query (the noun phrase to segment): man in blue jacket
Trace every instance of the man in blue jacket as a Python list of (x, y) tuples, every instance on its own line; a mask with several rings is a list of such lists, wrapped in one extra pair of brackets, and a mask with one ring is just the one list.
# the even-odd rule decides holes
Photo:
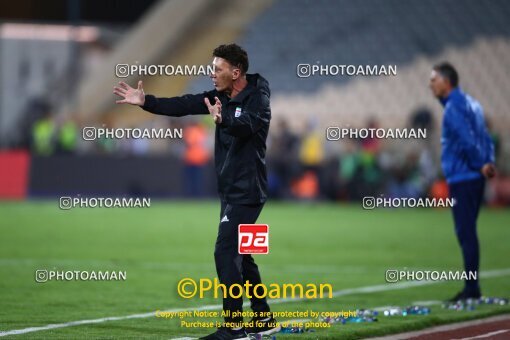
[[(471, 298), (479, 298), (481, 293), (478, 281), (479, 257), (479, 245), (476, 227), (477, 219), (484, 191), (485, 178), (492, 178), (495, 174), (495, 165), (494, 146), (486, 127), (482, 108), (479, 102), (461, 90), (458, 85), (459, 77), (454, 67), (448, 63), (442, 63), (434, 66), (430, 80), (430, 87), (433, 93), (440, 101), (444, 107), (441, 142), (442, 146), (441, 165), (449, 187), (450, 196), (454, 199), (453, 213), (456, 234), (462, 250), (465, 271), (468, 277), (464, 289), (450, 300), (455, 301)], [(469, 272), (476, 273), (476, 279), (469, 279)]]

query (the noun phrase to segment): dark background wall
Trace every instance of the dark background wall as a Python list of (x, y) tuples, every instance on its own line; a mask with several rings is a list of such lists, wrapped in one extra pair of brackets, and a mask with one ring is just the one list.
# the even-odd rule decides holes
[[(76, 195), (144, 196), (157, 197), (188, 197), (183, 164), (181, 159), (172, 156), (130, 157), (94, 156), (74, 156), (58, 155), (60, 156), (41, 157), (33, 156), (30, 164), (29, 196), (34, 197)], [(204, 169), (202, 192), (204, 197), (217, 197), (216, 184), (213, 165), (209, 164)]]

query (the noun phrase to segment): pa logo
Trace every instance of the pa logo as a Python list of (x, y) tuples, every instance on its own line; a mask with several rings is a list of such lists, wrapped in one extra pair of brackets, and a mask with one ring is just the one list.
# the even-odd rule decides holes
[(268, 254), (269, 250), (269, 226), (266, 224), (240, 224), (238, 227), (238, 250), (239, 254)]
[(242, 110), (241, 107), (237, 107), (235, 111), (235, 118), (241, 117), (239, 116), (242, 114)]

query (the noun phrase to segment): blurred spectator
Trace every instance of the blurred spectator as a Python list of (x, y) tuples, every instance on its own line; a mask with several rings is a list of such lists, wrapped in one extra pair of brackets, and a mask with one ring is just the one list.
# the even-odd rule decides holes
[(272, 196), (278, 198), (289, 198), (291, 194), (290, 191), (290, 185), (292, 177), (299, 171), (299, 167), (297, 164), (297, 151), (299, 144), (299, 139), (290, 129), (286, 120), (280, 119), (275, 127), (276, 133), (272, 136), (270, 146), (268, 153), (270, 155), (269, 170), (269, 189)]
[(354, 141), (349, 139), (345, 141), (345, 149), (340, 158), (338, 164), (338, 173), (339, 193), (337, 196), (348, 200), (358, 196), (354, 187), (357, 184), (352, 181), (357, 170), (359, 165), (359, 148), (358, 144)]
[[(364, 151), (368, 152), (372, 154), (376, 154), (379, 152), (381, 145), (381, 140), (375, 137), (369, 136), (369, 137), (361, 139), (361, 145)], [(376, 129), (380, 128), (378, 121), (374, 118), (370, 118), (367, 123), (367, 128), (370, 129)]]
[(419, 180), (419, 170), (418, 155), (415, 153), (411, 153), (406, 157), (403, 165), (395, 168), (389, 182), (387, 190), (387, 196), (395, 198), (400, 198), (404, 197), (409, 198), (418, 198), (423, 195)]
[(197, 122), (193, 122), (184, 128), (183, 135), (185, 144), (184, 159), (185, 168), (184, 169), (184, 173), (186, 184), (186, 188), (188, 196), (193, 197), (201, 197), (203, 194), (205, 168), (210, 159), (211, 156), (207, 147), (207, 131), (204, 126)]
[(449, 194), (448, 186), (445, 179), (443, 177), (441, 178), (436, 180), (431, 186), (429, 194), (429, 197), (439, 199), (446, 199), (450, 197)]
[(44, 117), (38, 120), (33, 124), (32, 129), (32, 151), (37, 154), (46, 156), (51, 155), (54, 151), (54, 141), (56, 126), (51, 116), (48, 112)]
[(65, 153), (67, 154), (74, 153), (76, 149), (78, 134), (78, 129), (74, 121), (70, 119), (67, 119), (58, 130), (57, 139), (57, 151), (60, 153)]
[(317, 131), (317, 122), (311, 118), (306, 126), (304, 134), (303, 133), (299, 155), (300, 161), (304, 168), (316, 172), (323, 161), (324, 157), (324, 147), (323, 142), (324, 138), (324, 134)]
[(303, 175), (293, 181), (291, 185), (291, 190), (294, 196), (299, 199), (306, 200), (312, 200), (318, 198), (319, 194), (319, 181), (316, 172), (311, 170), (307, 170)]
[(426, 129), (428, 133), (432, 132), (435, 126), (434, 119), (432, 114), (429, 109), (425, 107), (421, 107), (411, 114), (410, 122), (411, 127), (417, 129)]

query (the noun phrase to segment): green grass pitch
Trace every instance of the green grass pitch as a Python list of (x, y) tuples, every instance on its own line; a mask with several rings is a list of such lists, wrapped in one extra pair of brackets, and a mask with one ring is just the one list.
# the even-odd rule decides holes
[[(177, 295), (176, 284), (182, 278), (215, 278), (213, 252), (219, 217), (219, 202), (153, 201), (151, 208), (135, 209), (78, 208), (68, 211), (59, 210), (57, 200), (0, 203), (0, 332), (75, 321), (147, 313), (174, 308), (192, 309), (200, 306), (221, 304), (211, 297), (184, 299)], [(279, 203), (269, 201), (257, 222), (270, 224), (270, 254), (255, 256), (265, 283), (330, 283), (335, 291), (353, 288), (385, 285), (385, 270), (390, 269), (441, 270), (461, 270), (461, 255), (454, 235), (451, 213), (448, 209), (385, 209), (366, 211), (360, 205)], [(442, 282), (426, 285), (364, 293), (356, 291), (328, 299), (285, 302), (271, 305), (274, 311), (335, 311), (384, 306), (406, 306), (418, 301), (442, 300), (452, 296), (461, 288), (461, 282)], [(180, 321), (150, 317), (116, 320), (9, 336), (5, 338), (56, 339), (98, 338), (104, 339), (197, 337), (209, 333), (211, 329), (181, 328)], [(430, 316), (380, 317), (376, 323), (334, 324), (329, 328), (295, 336), (278, 334), (277, 339), (349, 339), (386, 334), (501, 313), (510, 313), (510, 306), (481, 306), (473, 311), (452, 311), (442, 309), (440, 305), (433, 305)], [(510, 286), (509, 229), (510, 211), (502, 209), (482, 209), (478, 227), (481, 244), (481, 270), (485, 271), (506, 269), (506, 274), (481, 279), (484, 295), (508, 297)], [(127, 272), (127, 280), (104, 282), (83, 281), (35, 283), (34, 272), (38, 269), (78, 270), (122, 270)]]

